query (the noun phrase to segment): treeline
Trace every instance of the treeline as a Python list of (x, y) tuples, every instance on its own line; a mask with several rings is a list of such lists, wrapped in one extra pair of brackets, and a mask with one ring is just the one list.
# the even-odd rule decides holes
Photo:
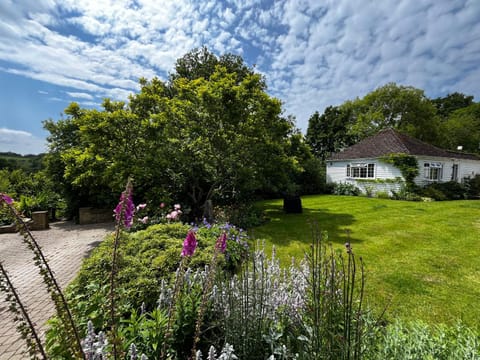
[(362, 98), (347, 101), (339, 106), (328, 106), (322, 114), (316, 112), (310, 117), (306, 137), (307, 142), (316, 156), (322, 159), (326, 158), (331, 154), (356, 143), (364, 138), (374, 134), (382, 129), (391, 127), (423, 141), (446, 149), (455, 150), (459, 149), (471, 153), (480, 153), (480, 104), (473, 101), (474, 97), (456, 92), (443, 97), (429, 99), (421, 89), (389, 83), (369, 93)]
[(11, 152), (0, 152), (0, 170), (4, 169), (9, 170), (14, 170), (19, 169), (24, 170), (28, 172), (33, 172), (41, 170), (43, 166), (43, 162), (44, 154), (34, 155), (22, 155)]

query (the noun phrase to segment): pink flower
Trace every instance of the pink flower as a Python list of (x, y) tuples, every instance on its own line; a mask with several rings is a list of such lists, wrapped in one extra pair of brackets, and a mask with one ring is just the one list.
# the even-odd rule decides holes
[(227, 236), (226, 232), (223, 232), (218, 238), (215, 247), (215, 249), (221, 251), (219, 252), (224, 253), (226, 249), (227, 243)]
[(148, 216), (143, 217), (141, 220), (140, 218), (140, 222), (144, 223), (142, 224), (147, 224), (149, 219)]
[(179, 204), (175, 204), (174, 206), (174, 210), (180, 210), (181, 209), (181, 205)]
[(11, 205), (13, 203), (13, 199), (9, 196), (7, 194), (1, 193), (0, 194), (0, 199), (4, 201), (8, 204)]
[(191, 230), (190, 230), (187, 235), (183, 243), (183, 248), (181, 254), (182, 257), (188, 256), (192, 256), (193, 255), (198, 244), (197, 239), (196, 241), (195, 233)]
[(146, 208), (147, 204), (145, 203), (141, 204), (139, 204), (136, 208), (137, 211), (141, 210), (145, 208)]
[(164, 208), (165, 207), (165, 203), (163, 202), (161, 203), (160, 204), (160, 208)]

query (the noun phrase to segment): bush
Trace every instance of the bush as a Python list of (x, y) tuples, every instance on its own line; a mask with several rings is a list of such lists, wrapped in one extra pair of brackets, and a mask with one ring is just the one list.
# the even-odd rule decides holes
[(476, 176), (465, 181), (465, 187), (467, 191), (467, 197), (470, 198), (479, 198), (480, 196), (480, 175), (476, 175)]
[(215, 218), (218, 223), (229, 223), (234, 225), (239, 228), (245, 229), (249, 229), (253, 227), (261, 225), (266, 222), (265, 216), (262, 209), (258, 207), (254, 204), (245, 204), (241, 205), (237, 205), (225, 206), (221, 208), (214, 208), (214, 214)]
[(341, 183), (335, 183), (334, 185), (333, 194), (338, 195), (345, 195), (356, 196), (360, 195), (361, 191), (360, 189), (353, 184), (339, 182)]
[(454, 181), (439, 183), (434, 183), (430, 184), (419, 191), (419, 194), (424, 197), (429, 197), (437, 201), (465, 199), (467, 196), (467, 188), (463, 185)]
[[(125, 319), (130, 318), (132, 309), (141, 309), (151, 310), (157, 307), (162, 280), (170, 280), (178, 267), (183, 242), (190, 227), (179, 223), (153, 225), (145, 230), (131, 233), (122, 233), (119, 250), (117, 281), (117, 291), (119, 298), (116, 303), (120, 316)], [(85, 260), (77, 277), (67, 289), (67, 297), (81, 331), (86, 330), (88, 320), (92, 321), (95, 329), (107, 329), (109, 312), (106, 307), (109, 290), (113, 236), (109, 236), (94, 250), (89, 258)], [(218, 259), (219, 267), (233, 272), (246, 256), (248, 249), (245, 233), (232, 225), (206, 225), (197, 229), (198, 248), (188, 265), (193, 269), (202, 268), (210, 263), (216, 241), (219, 235), (224, 231), (229, 234), (227, 252)], [(47, 334), (48, 348), (52, 355), (63, 357), (64, 345), (59, 337), (59, 321), (51, 320), (51, 328)]]
[(387, 191), (377, 191), (375, 194), (376, 197), (382, 199), (389, 199), (390, 197), (389, 192)]
[(383, 328), (378, 327), (375, 342), (369, 347), (365, 358), (374, 360), (393, 359), (430, 359), (443, 360), (458, 359), (478, 359), (480, 355), (480, 348), (479, 333), (460, 324), (453, 326), (438, 325), (434, 326), (428, 325), (419, 321), (404, 323), (398, 321)]

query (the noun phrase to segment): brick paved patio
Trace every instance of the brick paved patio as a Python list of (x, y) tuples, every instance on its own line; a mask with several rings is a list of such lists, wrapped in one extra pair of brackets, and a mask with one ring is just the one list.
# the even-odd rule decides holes
[[(35, 237), (41, 246), (62, 289), (73, 279), (78, 271), (83, 260), (95, 246), (99, 244), (107, 233), (113, 231), (113, 223), (89, 225), (76, 225), (70, 222), (60, 222), (51, 224), (49, 230), (33, 231)], [(7, 270), (12, 281), (19, 292), (22, 300), (28, 307), (32, 319), (38, 326), (42, 335), (45, 331), (44, 322), (54, 313), (54, 307), (41, 279), (37, 269), (33, 264), (32, 255), (25, 246), (20, 235), (16, 234), (0, 234), (0, 258)], [(29, 359), (24, 342), (18, 335), (12, 316), (8, 310), (8, 306), (4, 299), (4, 294), (0, 292), (0, 360), (6, 360)]]

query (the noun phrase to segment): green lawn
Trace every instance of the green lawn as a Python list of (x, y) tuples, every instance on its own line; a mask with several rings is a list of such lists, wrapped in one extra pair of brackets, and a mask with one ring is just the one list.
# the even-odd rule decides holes
[(320, 229), (328, 232), (330, 242), (336, 247), (341, 247), (349, 240), (356, 255), (363, 258), (366, 270), (367, 302), (377, 310), (388, 305), (386, 318), (421, 319), (430, 323), (454, 323), (460, 319), (471, 326), (479, 326), (480, 320), (480, 221), (480, 201), (420, 202), (411, 202), (372, 198), (322, 195), (302, 197), (303, 214), (285, 215), (282, 210), (282, 200), (265, 201), (261, 203), (270, 221), (266, 224), (251, 230), (252, 236), (266, 240), (267, 248), (274, 244), (283, 264), (288, 264), (292, 256), (300, 259), (311, 242), (311, 221), (318, 223)]

